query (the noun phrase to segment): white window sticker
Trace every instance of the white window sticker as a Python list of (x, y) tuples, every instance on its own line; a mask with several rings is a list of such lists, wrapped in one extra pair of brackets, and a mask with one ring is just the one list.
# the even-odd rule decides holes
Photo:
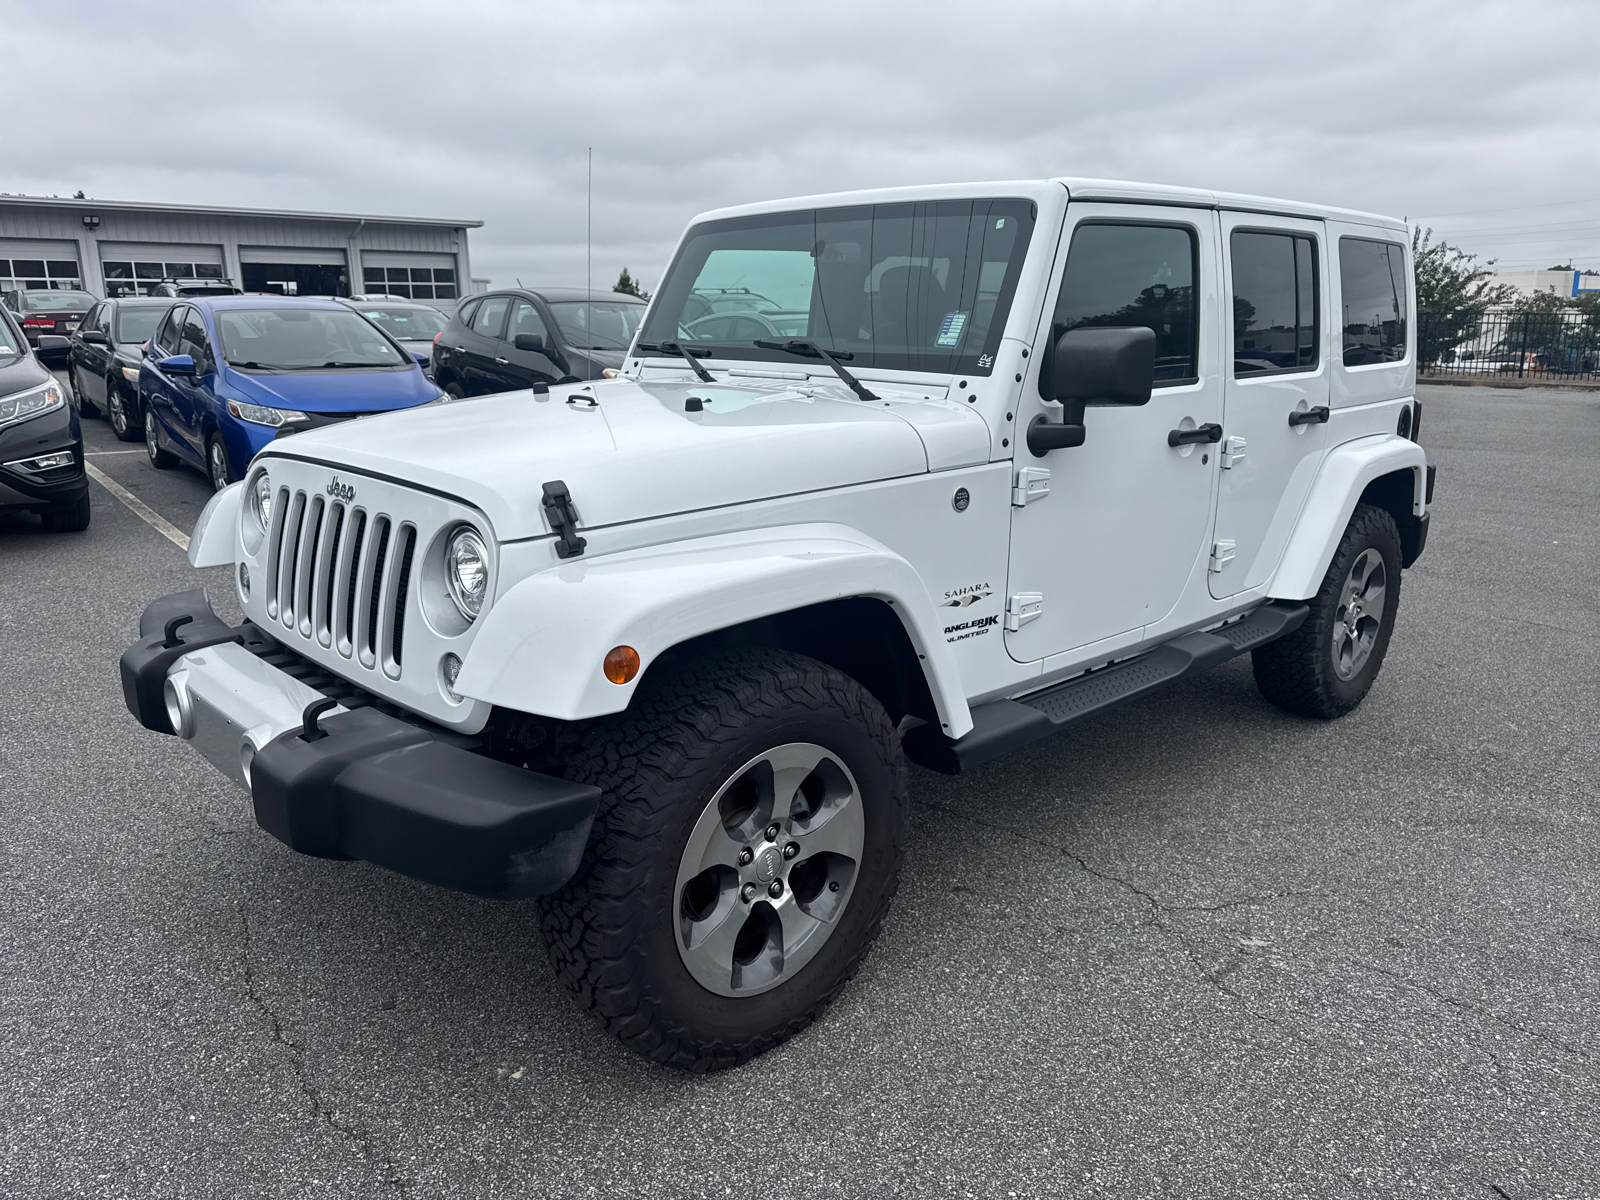
[(935, 344), (940, 347), (953, 347), (959, 344), (967, 316), (966, 312), (950, 312), (945, 315)]

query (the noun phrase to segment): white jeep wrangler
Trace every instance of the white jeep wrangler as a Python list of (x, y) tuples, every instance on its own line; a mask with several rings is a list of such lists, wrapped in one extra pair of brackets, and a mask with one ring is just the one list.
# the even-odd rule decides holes
[(548, 951), (573, 996), (628, 1045), (658, 1061), (700, 1071), (741, 1063), (807, 1025), (853, 973), (895, 893), (908, 813), (908, 760), (955, 773), (1192, 672), (1250, 651), (1260, 691), (1292, 713), (1331, 719), (1358, 705), (1378, 673), (1395, 621), (1402, 572), (1424, 549), (1433, 472), (1418, 443), (1410, 251), (1401, 221), (1311, 205), (1166, 187), (1070, 179), (856, 193), (715, 211), (689, 226), (617, 378), (429, 406), (300, 433), (274, 443), (201, 514), (189, 552), (195, 567), (229, 564), (246, 623), (227, 627), (197, 590), (155, 601), (121, 664), (126, 703), (146, 728), (179, 735), (250, 791), (258, 824), (304, 854), (363, 859), (425, 881), (489, 896), (539, 896)]

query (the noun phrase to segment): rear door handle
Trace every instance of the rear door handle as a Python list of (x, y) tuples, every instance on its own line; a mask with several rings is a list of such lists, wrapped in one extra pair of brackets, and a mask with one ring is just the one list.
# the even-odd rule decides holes
[(499, 365), (509, 365), (509, 359), (501, 357), (496, 357), (494, 361)]
[(1288, 423), (1291, 428), (1306, 424), (1317, 423), (1326, 423), (1329, 419), (1330, 411), (1328, 406), (1316, 406), (1302, 412), (1292, 412), (1288, 414)]
[(1222, 425), (1215, 423), (1207, 423), (1190, 430), (1177, 429), (1170, 431), (1167, 440), (1170, 447), (1192, 444), (1214, 443), (1221, 440), (1223, 433)]

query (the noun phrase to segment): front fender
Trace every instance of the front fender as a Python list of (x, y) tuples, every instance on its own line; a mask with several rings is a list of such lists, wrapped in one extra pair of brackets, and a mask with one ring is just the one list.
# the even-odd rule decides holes
[(1356, 439), (1332, 449), (1323, 462), (1267, 593), (1270, 598), (1304, 600), (1315, 596), (1362, 493), (1371, 481), (1400, 470), (1413, 471), (1413, 514), (1421, 517), (1426, 511), (1426, 457), (1419, 444), (1393, 434), (1381, 434)]
[[(484, 620), (455, 682), (458, 693), (520, 711), (571, 721), (622, 711), (653, 661), (670, 648), (694, 637), (829, 600), (862, 596), (883, 599), (898, 614), (922, 665), (945, 734), (959, 738), (972, 726), (954, 662), (921, 578), (901, 556), (864, 534), (842, 524), (805, 524), (724, 534), (567, 562), (527, 577), (501, 596)], [(601, 673), (604, 654), (617, 645), (632, 646), (641, 657), (640, 675), (627, 685), (614, 685)]]
[(213, 494), (204, 507), (191, 534), (188, 550), (188, 558), (191, 566), (198, 568), (233, 564), (237, 558), (237, 533), (244, 485), (240, 480)]

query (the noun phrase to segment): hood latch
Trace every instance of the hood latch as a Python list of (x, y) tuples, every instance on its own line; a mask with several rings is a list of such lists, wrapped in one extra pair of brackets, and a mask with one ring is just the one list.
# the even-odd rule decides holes
[(566, 484), (560, 480), (543, 483), (543, 507), (552, 530), (558, 536), (554, 546), (559, 559), (566, 559), (581, 555), (586, 547), (586, 539), (578, 536), (576, 531), (578, 517)]

